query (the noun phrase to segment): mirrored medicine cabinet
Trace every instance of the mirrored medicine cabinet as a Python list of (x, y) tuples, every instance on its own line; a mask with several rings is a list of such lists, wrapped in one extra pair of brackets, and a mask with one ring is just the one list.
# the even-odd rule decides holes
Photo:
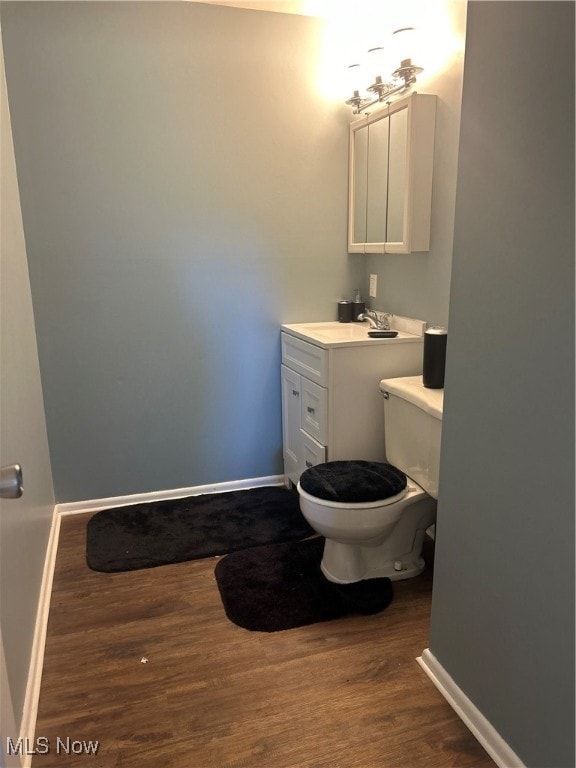
[(414, 93), (391, 103), (384, 108), (350, 124), (348, 249), (350, 253), (407, 253), (429, 250), (436, 101), (436, 96)]

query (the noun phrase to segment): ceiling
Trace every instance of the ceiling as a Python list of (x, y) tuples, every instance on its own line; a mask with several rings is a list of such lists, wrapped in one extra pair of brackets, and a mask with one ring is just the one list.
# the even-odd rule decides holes
[[(288, 13), (311, 16), (324, 17), (328, 15), (330, 5), (334, 6), (336, 0), (236, 0), (187, 0), (190, 2), (201, 2), (213, 4), (258, 10)], [(342, 4), (342, 0), (338, 1)]]

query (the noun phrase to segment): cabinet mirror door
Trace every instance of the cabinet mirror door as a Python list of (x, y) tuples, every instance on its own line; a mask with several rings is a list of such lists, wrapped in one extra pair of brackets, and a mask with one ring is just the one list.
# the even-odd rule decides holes
[[(404, 202), (390, 201), (389, 160), (391, 145), (391, 122), (387, 110), (365, 118), (351, 127), (350, 155), (350, 185), (349, 232), (351, 236), (349, 247), (350, 252), (384, 252), (386, 243), (389, 239), (387, 218), (391, 211), (397, 216), (397, 210)], [(395, 175), (394, 191), (398, 190), (400, 186), (397, 181), (402, 158), (394, 159)], [(399, 129), (394, 123), (394, 147), (398, 142)]]
[(388, 188), (387, 209), (386, 242), (390, 243), (394, 242), (401, 243), (406, 240), (405, 231), (406, 192), (408, 110), (406, 108), (390, 115), (389, 122)]
[(351, 226), (353, 234), (353, 243), (366, 243), (367, 231), (367, 221), (366, 217), (368, 181), (367, 177), (368, 163), (368, 138), (369, 126), (367, 125), (353, 132), (352, 139), (353, 145), (351, 149), (353, 161), (352, 182), (351, 190), (353, 210), (351, 214)]
[(389, 144), (389, 130), (390, 122), (389, 118), (385, 117), (368, 126), (368, 152), (366, 210), (366, 243), (384, 243), (387, 239), (387, 212), (388, 186), (386, 169), (388, 164)]

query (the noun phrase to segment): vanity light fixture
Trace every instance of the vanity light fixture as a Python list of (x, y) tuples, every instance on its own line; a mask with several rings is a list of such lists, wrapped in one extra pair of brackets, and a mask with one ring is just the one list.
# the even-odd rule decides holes
[[(416, 81), (416, 76), (422, 72), (423, 68), (412, 64), (411, 58), (402, 52), (400, 59), (400, 66), (392, 72), (390, 81), (383, 81), (380, 74), (376, 75), (374, 82), (365, 89), (370, 95), (360, 96), (360, 90), (353, 89), (353, 96), (344, 102), (353, 108), (353, 114), (359, 114), (368, 108), (380, 102), (386, 102), (393, 96), (405, 93)], [(405, 27), (394, 31), (392, 38), (392, 48), (398, 48), (400, 39), (404, 42), (409, 35), (405, 34), (415, 31), (413, 27)], [(368, 50), (368, 59), (371, 63), (380, 59), (385, 51), (384, 47), (375, 47)], [(349, 75), (357, 77), (361, 75), (361, 67), (358, 63), (348, 66)]]

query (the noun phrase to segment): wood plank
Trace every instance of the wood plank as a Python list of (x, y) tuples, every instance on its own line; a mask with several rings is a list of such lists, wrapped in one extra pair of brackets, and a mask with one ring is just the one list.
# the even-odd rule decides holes
[[(85, 527), (90, 514), (63, 517), (54, 581), (36, 735), (47, 738), (51, 751), (33, 757), (33, 767), (102, 768), (389, 768), (491, 768), (495, 765), (414, 661), (427, 645), (433, 569), (414, 579), (394, 583), (395, 601), (380, 615), (364, 617), (354, 616), (278, 633), (253, 633), (233, 625), (225, 616), (214, 577), (215, 558), (121, 574), (103, 574), (90, 571), (85, 562)], [(66, 744), (81, 750), (81, 741), (99, 741), (97, 755), (65, 754)]]

